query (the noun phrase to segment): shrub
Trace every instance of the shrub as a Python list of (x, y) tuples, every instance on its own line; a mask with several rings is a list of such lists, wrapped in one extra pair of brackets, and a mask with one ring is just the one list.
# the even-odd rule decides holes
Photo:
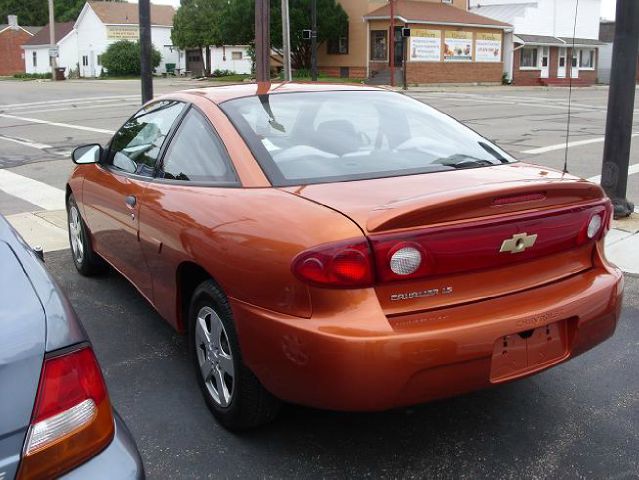
[(52, 79), (52, 75), (51, 71), (46, 73), (17, 73), (13, 75), (14, 78), (19, 79)]
[(230, 70), (224, 69), (215, 69), (212, 74), (213, 77), (223, 77), (227, 76), (236, 75), (236, 72)]
[[(125, 40), (121, 40), (110, 45), (101, 57), (102, 65), (110, 76), (117, 76), (140, 75), (141, 71), (140, 60), (140, 46), (139, 42), (132, 42)], [(161, 61), (161, 55), (159, 51), (152, 46), (151, 64), (153, 68), (158, 67)]]

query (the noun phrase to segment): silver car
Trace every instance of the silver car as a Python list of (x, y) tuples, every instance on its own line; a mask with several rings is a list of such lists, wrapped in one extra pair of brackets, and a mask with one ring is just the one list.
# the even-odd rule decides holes
[(134, 440), (121, 419), (112, 407), (101, 371), (86, 333), (68, 301), (46, 270), (39, 254), (28, 247), (1, 215), (0, 218), (0, 480), (54, 478), (96, 478), (123, 479), (144, 478), (143, 465)]

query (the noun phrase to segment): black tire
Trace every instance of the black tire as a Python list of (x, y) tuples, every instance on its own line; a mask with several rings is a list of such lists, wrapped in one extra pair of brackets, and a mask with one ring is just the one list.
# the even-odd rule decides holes
[[(191, 352), (197, 380), (208, 407), (220, 423), (229, 430), (238, 431), (254, 428), (268, 423), (274, 419), (279, 411), (281, 402), (266, 390), (255, 376), (243, 363), (231, 309), (225, 296), (212, 279), (200, 284), (193, 293), (189, 310), (189, 348)], [(215, 355), (212, 351), (207, 358), (207, 349), (203, 346), (201, 332), (199, 338), (196, 329), (199, 322), (198, 317), (206, 318), (204, 325), (210, 325), (219, 319), (223, 327), (219, 332), (221, 340), (218, 355), (224, 355), (228, 361), (232, 361), (233, 377), (221, 373), (222, 377), (217, 378), (215, 372), (210, 374), (210, 380), (206, 381), (200, 364), (208, 362), (215, 364)], [(224, 393), (220, 394), (217, 385), (219, 378), (225, 383)], [(204, 368), (216, 372), (215, 367), (207, 364)], [(214, 335), (212, 328), (207, 327), (211, 339)], [(219, 399), (228, 392), (228, 401)], [(220, 363), (217, 372), (224, 372)], [(214, 398), (217, 392), (218, 399)]]
[[(67, 222), (69, 242), (71, 250), (71, 254), (76, 268), (81, 275), (86, 276), (92, 276), (103, 272), (105, 265), (103, 260), (93, 251), (87, 229), (86, 225), (81, 217), (79, 209), (72, 193), (67, 200)], [(74, 244), (74, 236), (75, 234), (74, 221), (77, 221), (78, 227), (76, 241), (81, 243), (81, 254)]]

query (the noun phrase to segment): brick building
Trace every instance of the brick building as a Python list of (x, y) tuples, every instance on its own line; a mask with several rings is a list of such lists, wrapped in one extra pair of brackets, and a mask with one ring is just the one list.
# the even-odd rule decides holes
[(6, 76), (25, 72), (24, 54), (21, 46), (26, 42), (41, 29), (41, 27), (23, 26), (19, 26), (16, 15), (8, 15), (8, 24), (0, 24), (0, 76)]
[(509, 24), (469, 12), (467, 8), (467, 0), (394, 0), (395, 33), (390, 32), (390, 7), (388, 3), (375, 0), (338, 0), (349, 17), (348, 30), (338, 38), (330, 40), (319, 47), (318, 58), (319, 70), (330, 75), (354, 78), (367, 78), (376, 83), (389, 83), (390, 57), (394, 55), (396, 82), (400, 81), (403, 64), (402, 27), (411, 28), (411, 36), (406, 45), (406, 73), (408, 82), (417, 84), (436, 83), (500, 83), (503, 72), (503, 57), (504, 33), (512, 28)]

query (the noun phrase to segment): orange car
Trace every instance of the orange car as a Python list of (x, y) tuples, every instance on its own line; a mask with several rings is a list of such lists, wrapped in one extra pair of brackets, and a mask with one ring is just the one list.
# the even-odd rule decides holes
[(442, 113), (401, 94), (368, 87), (285, 84), (198, 89), (167, 95), (147, 104), (124, 124), (105, 149), (96, 144), (78, 148), (72, 156), (77, 165), (67, 185), (70, 241), (75, 265), (82, 275), (94, 274), (105, 261), (123, 274), (175, 329), (188, 333), (199, 383), (210, 409), (226, 428), (241, 429), (261, 424), (275, 417), (280, 400), (334, 410), (371, 411), (415, 404), (525, 377), (574, 357), (612, 336), (619, 316), (623, 289), (623, 276), (604, 256), (604, 237), (611, 221), (611, 204), (598, 185), (554, 170), (521, 163), (492, 143)]

